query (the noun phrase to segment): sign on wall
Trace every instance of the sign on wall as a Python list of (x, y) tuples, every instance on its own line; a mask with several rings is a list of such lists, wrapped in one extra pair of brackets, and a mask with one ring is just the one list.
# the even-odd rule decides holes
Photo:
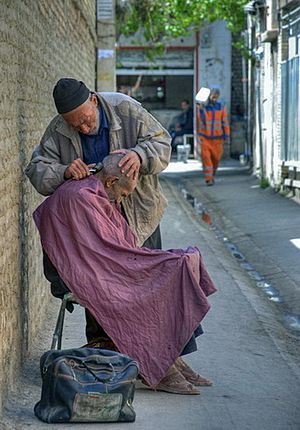
[(97, 0), (97, 20), (113, 20), (113, 0)]

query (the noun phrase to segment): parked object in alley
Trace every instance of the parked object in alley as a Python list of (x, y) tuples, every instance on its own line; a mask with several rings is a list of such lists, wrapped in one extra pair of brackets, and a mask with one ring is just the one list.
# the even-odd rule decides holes
[(182, 161), (185, 163), (187, 163), (191, 149), (191, 145), (189, 144), (184, 144), (182, 145), (177, 145), (176, 149), (177, 151), (177, 161)]
[(197, 108), (197, 143), (200, 147), (200, 151), (201, 155), (205, 181), (207, 185), (214, 185), (214, 181), (215, 175), (224, 151), (224, 143), (229, 140), (230, 132), (226, 107), (221, 104), (218, 100), (220, 93), (219, 88), (212, 88), (207, 102), (203, 103), (198, 103)]
[(41, 399), (35, 406), (34, 411), (36, 416), (47, 423), (112, 422), (134, 422), (136, 415), (132, 405), (134, 397), (136, 379), (138, 374), (138, 366), (136, 362), (125, 355), (112, 351), (89, 348), (78, 348), (80, 349), (56, 350), (51, 350), (43, 354), (40, 361), (40, 366), (42, 381), (42, 388)]

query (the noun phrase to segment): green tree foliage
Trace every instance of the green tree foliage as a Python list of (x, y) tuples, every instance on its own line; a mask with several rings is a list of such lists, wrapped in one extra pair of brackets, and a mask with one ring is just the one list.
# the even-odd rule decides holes
[(144, 38), (151, 46), (158, 47), (170, 40), (175, 38), (184, 36), (199, 29), (200, 26), (218, 20), (226, 20), (228, 29), (234, 33), (239, 33), (245, 26), (245, 15), (243, 9), (248, 0), (171, 0), (164, 2), (160, 0), (117, 0), (117, 10), (118, 32), (126, 36), (131, 35), (141, 30)]

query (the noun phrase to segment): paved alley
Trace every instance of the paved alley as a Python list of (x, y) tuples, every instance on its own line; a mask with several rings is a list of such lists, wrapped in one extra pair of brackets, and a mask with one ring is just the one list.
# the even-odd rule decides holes
[[(164, 249), (196, 245), (200, 249), (209, 272), (216, 284), (218, 292), (209, 298), (212, 308), (203, 322), (204, 334), (198, 338), (198, 351), (188, 356), (187, 360), (193, 368), (213, 381), (213, 387), (202, 387), (200, 396), (183, 396), (151, 391), (138, 386), (133, 404), (137, 415), (136, 422), (131, 424), (103, 424), (49, 425), (38, 421), (33, 414), (33, 406), (39, 400), (41, 382), (39, 374), (39, 356), (51, 346), (51, 335), (60, 302), (55, 298), (51, 304), (45, 329), (37, 341), (35, 352), (26, 365), (19, 387), (15, 390), (6, 407), (6, 418), (0, 426), (1, 430), (12, 429), (80, 429), (180, 430), (300, 430), (300, 413), (299, 406), (300, 394), (299, 341), (297, 335), (284, 324), (279, 304), (271, 300), (256, 284), (257, 280), (251, 278), (239, 260), (233, 257), (225, 242), (219, 238), (222, 231), (255, 270), (263, 276), (272, 273), (267, 269), (270, 259), (263, 261), (266, 251), (260, 246), (259, 265), (251, 258), (254, 252), (249, 254), (243, 236), (250, 237), (246, 229), (247, 225), (257, 228), (255, 246), (259, 246), (259, 239), (264, 242), (262, 235), (264, 230), (270, 239), (269, 256), (280, 272), (280, 276), (286, 276), (276, 258), (276, 245), (277, 229), (285, 230), (279, 226), (275, 229), (274, 219), (270, 219), (269, 230), (261, 215), (255, 215), (254, 194), (263, 192), (265, 201), (271, 196), (271, 191), (248, 187), (249, 196), (253, 190), (252, 200), (246, 208), (242, 200), (243, 187), (239, 188), (236, 176), (245, 172), (221, 173), (215, 187), (205, 188), (197, 170), (187, 171), (191, 167), (177, 164), (177, 172), (172, 170), (176, 163), (171, 163), (170, 167), (162, 177), (162, 182), (169, 204), (162, 226), (163, 244)], [(83, 310), (77, 307), (75, 313), (67, 316), (63, 348), (80, 346), (85, 344)], [(219, 227), (220, 233), (203, 221), (201, 216), (190, 203), (182, 189), (196, 197)], [(296, 224), (284, 232), (288, 239), (300, 237)], [(255, 179), (245, 175), (244, 187), (257, 184)], [(275, 204), (270, 210), (270, 215), (283, 210), (280, 204)], [(239, 224), (242, 209), (249, 214), (248, 219)], [(291, 213), (300, 207), (293, 202), (288, 201), (283, 204), (291, 205)], [(293, 273), (289, 278), (296, 283), (298, 275)], [(235, 211), (229, 196), (235, 199)], [(283, 245), (283, 239), (279, 237), (279, 244)], [(288, 301), (280, 288), (280, 294)], [(180, 166), (185, 171), (178, 173)], [(228, 235), (231, 231), (236, 233), (232, 236)], [(300, 251), (292, 244), (296, 252)]]

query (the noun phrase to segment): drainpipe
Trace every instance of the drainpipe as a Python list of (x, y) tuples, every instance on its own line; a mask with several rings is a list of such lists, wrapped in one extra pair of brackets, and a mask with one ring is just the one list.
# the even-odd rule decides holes
[[(259, 169), (260, 169), (259, 173), (261, 181), (265, 179), (265, 171), (264, 148), (263, 144), (262, 121), (262, 113), (261, 90), (261, 82), (262, 66), (261, 64), (263, 59), (264, 53), (264, 49), (260, 44), (254, 52), (256, 61), (255, 73), (256, 71), (256, 90), (257, 112), (257, 119), (259, 154)], [(261, 34), (261, 23), (259, 18), (257, 24), (258, 34)]]
[[(248, 117), (248, 75), (247, 62), (245, 56), (242, 56), (242, 77), (243, 99), (243, 111), (246, 116), (247, 119)], [(244, 154), (245, 154), (247, 162), (249, 162), (249, 158), (250, 152), (248, 137), (248, 129), (246, 129), (245, 134)], [(243, 36), (244, 36), (245, 43), (246, 47), (248, 43), (247, 37), (248, 39), (248, 33), (249, 32), (245, 31)], [(247, 128), (248, 126), (248, 118), (247, 120)]]
[[(256, 64), (256, 68), (254, 67), (252, 57), (249, 61), (249, 82), (248, 105), (248, 139), (250, 140), (251, 150), (251, 154), (254, 144), (253, 139), (255, 135), (253, 131), (258, 131), (259, 156), (260, 160), (259, 164), (260, 170), (260, 179), (263, 180), (265, 176), (263, 143), (262, 128), (261, 94), (261, 73), (260, 64), (259, 64), (263, 57), (263, 49), (261, 46), (256, 49), (256, 30), (261, 31), (260, 13), (259, 10), (266, 7), (265, 0), (251, 0), (244, 6), (244, 10), (247, 15), (247, 24), (249, 36), (249, 48), (252, 55), (255, 54)], [(256, 130), (255, 113), (255, 104), (257, 109), (257, 124), (258, 130)]]
[[(247, 110), (247, 155), (246, 153), (247, 160), (251, 169), (253, 168), (253, 145), (255, 126), (255, 88), (255, 75), (253, 63), (253, 59), (251, 57), (248, 61), (248, 87)], [(248, 42), (248, 48), (251, 54), (253, 52), (255, 45), (255, 20), (253, 15), (248, 13), (247, 16)]]
[(262, 124), (261, 103), (261, 70), (258, 66), (256, 69), (257, 79), (257, 104), (258, 126), (258, 132), (259, 144), (260, 166), (260, 178), (262, 181), (265, 177), (264, 158), (263, 144), (262, 129)]
[[(196, 95), (200, 88), (200, 83), (199, 85), (200, 79), (200, 32), (196, 30), (195, 37), (196, 39), (194, 55), (194, 95), (195, 93)], [(193, 148), (194, 150), (194, 154), (193, 154), (195, 159), (199, 159), (200, 157), (199, 150), (197, 144), (197, 104), (195, 101), (195, 96), (193, 101), (194, 105), (194, 118), (193, 122), (194, 128), (194, 144)]]

